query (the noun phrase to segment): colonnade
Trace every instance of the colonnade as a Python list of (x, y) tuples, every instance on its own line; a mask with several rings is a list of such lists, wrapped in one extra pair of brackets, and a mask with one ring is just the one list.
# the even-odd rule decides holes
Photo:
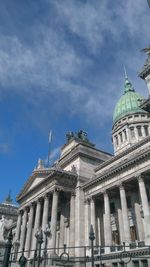
[[(112, 225), (111, 221), (110, 200), (110, 191), (103, 191), (103, 206), (96, 205), (96, 199), (101, 196), (96, 195), (89, 199), (86, 199), (85, 204), (85, 237), (88, 236), (87, 234), (89, 231), (90, 224), (93, 224), (95, 233), (97, 233), (95, 226), (96, 219), (95, 212), (96, 209), (101, 209), (100, 211), (103, 217), (103, 226), (104, 240), (103, 245), (108, 246), (114, 245), (112, 241)], [(141, 204), (134, 203), (135, 213), (136, 219), (136, 223), (138, 234), (139, 241), (145, 241), (148, 245), (150, 242), (150, 212), (147, 194), (144, 180), (142, 176), (138, 176), (140, 177), (136, 177), (138, 181), (139, 192), (141, 201)], [(130, 224), (129, 213), (127, 205), (127, 200), (125, 186), (120, 183), (119, 188), (120, 208), (117, 209), (117, 214), (118, 224), (117, 226), (120, 239), (120, 245), (124, 242), (128, 245), (132, 242), (131, 237)], [(85, 238), (85, 244), (89, 246), (89, 242), (88, 238)], [(102, 245), (101, 240), (98, 245)], [(102, 224), (97, 227), (101, 228)], [(98, 229), (99, 233), (101, 231), (101, 229)], [(142, 206), (142, 212), (140, 211)], [(98, 238), (102, 239), (102, 237)], [(142, 215), (143, 212), (143, 217)]]
[[(25, 250), (24, 251), (26, 257), (34, 257), (34, 252), (37, 246), (37, 240), (36, 236), (37, 231), (41, 229), (44, 231), (49, 222), (50, 226), (50, 237), (48, 241), (48, 247), (52, 249), (48, 252), (55, 255), (56, 251), (57, 226), (58, 226), (57, 222), (58, 218), (58, 204), (60, 191), (56, 189), (52, 192), (47, 193), (42, 197), (31, 203), (23, 209), (19, 211), (16, 230), (15, 240), (18, 245), (18, 252), (19, 250), (18, 257), (22, 256), (21, 255), (21, 251)], [(74, 247), (75, 237), (75, 233), (74, 229), (75, 227), (74, 223), (75, 209), (75, 195), (70, 193), (70, 232), (70, 238), (67, 245), (73, 247)], [(63, 247), (65, 241), (64, 230), (64, 226), (65, 222), (63, 204), (61, 208), (60, 223), (60, 234), (59, 247)], [(43, 235), (43, 242), (42, 247), (44, 250), (44, 246), (46, 237), (47, 236)], [(75, 250), (72, 248), (71, 253), (73, 255)]]

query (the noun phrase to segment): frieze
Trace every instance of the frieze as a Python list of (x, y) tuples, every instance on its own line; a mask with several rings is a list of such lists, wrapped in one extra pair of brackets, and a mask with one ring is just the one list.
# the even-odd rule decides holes
[(130, 166), (141, 160), (146, 157), (150, 155), (150, 149), (148, 148), (149, 149), (144, 149), (146, 150), (142, 153), (140, 152), (138, 156), (134, 157), (133, 158), (128, 160), (128, 158), (125, 163), (124, 161), (122, 165), (120, 162), (117, 167), (115, 166), (107, 171), (104, 171), (99, 177), (95, 178), (81, 187), (84, 189), (88, 189), (87, 188), (93, 185), (99, 181), (104, 180), (107, 178), (108, 178), (112, 175), (117, 173)]

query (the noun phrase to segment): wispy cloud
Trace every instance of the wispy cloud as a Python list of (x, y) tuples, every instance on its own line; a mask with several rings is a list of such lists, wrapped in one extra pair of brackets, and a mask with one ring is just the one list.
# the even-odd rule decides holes
[(8, 154), (10, 151), (10, 147), (8, 143), (0, 143), (0, 154)]
[[(67, 110), (72, 106), (70, 115), (81, 113), (85, 115), (85, 119), (91, 123), (91, 118), (94, 118), (96, 122), (104, 117), (110, 117), (118, 93), (116, 88), (120, 88), (121, 78), (116, 77), (123, 71), (120, 71), (121, 65), (125, 64), (131, 73), (137, 71), (137, 64), (140, 64), (140, 60), (131, 60), (131, 57), (137, 59), (135, 49), (140, 48), (148, 42), (148, 35), (150, 19), (145, 11), (147, 9), (142, 0), (132, 1), (131, 0), (123, 1), (117, 0), (112, 6), (112, 1), (108, 0), (94, 1), (77, 1), (69, 0), (63, 1), (58, 0), (54, 1), (46, 1), (49, 5), (48, 15), (46, 20), (41, 22), (36, 20), (28, 34), (31, 38), (31, 42), (23, 42), (23, 32), (7, 34), (0, 32), (1, 43), (0, 44), (0, 74), (1, 94), (7, 95), (10, 89), (26, 98), (26, 101), (31, 101), (33, 105), (39, 105), (50, 98), (57, 95), (55, 105), (56, 107), (58, 102), (60, 111)], [(32, 44), (32, 33), (38, 31), (38, 34), (34, 34), (34, 40)], [(13, 20), (14, 29), (15, 27), (15, 21)], [(55, 11), (55, 18), (52, 13)], [(53, 21), (49, 18), (53, 16)], [(128, 39), (128, 44), (124, 41)], [(53, 109), (53, 105), (48, 109)], [(111, 98), (106, 97), (111, 95)]]

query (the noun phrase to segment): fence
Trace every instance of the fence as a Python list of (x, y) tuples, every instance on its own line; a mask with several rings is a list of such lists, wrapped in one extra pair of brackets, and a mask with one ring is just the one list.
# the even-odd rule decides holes
[(117, 246), (94, 246), (91, 239), (91, 246), (71, 247), (66, 247), (66, 245), (61, 248), (56, 248), (55, 250), (51, 248), (42, 248), (42, 240), (38, 240), (36, 250), (20, 251), (19, 252), (13, 247), (12, 240), (12, 235), (10, 231), (10, 233), (5, 247), (5, 251), (4, 255), (0, 255), (0, 265), (3, 267), (13, 267), (17, 266), (24, 267), (36, 267), (59, 266), (63, 266), (70, 267), (79, 265), (83, 267), (90, 267), (88, 266), (97, 267), (110, 266), (117, 267), (126, 266), (142, 267), (146, 267), (150, 266), (150, 246), (144, 246), (144, 244), (138, 243), (135, 245), (125, 246), (125, 244)]

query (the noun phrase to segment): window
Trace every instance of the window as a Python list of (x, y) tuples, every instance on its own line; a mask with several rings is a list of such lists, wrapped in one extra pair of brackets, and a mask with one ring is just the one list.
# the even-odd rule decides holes
[(117, 146), (118, 144), (118, 136), (115, 136), (115, 140)]
[(135, 267), (139, 267), (140, 265), (139, 266), (139, 261), (133, 261), (133, 266)]
[(116, 203), (112, 202), (110, 204), (110, 211), (111, 213), (115, 213), (115, 204)]
[(138, 126), (137, 128), (139, 137), (143, 136), (142, 135), (141, 126)]
[(127, 208), (131, 208), (131, 197), (129, 196), (127, 196)]
[(119, 133), (121, 143), (122, 141), (123, 143), (122, 133)]
[(148, 136), (149, 135), (148, 126), (149, 125), (144, 125), (145, 135)]
[(120, 242), (119, 234), (118, 230), (114, 231), (112, 233), (112, 240), (113, 244), (119, 244)]
[(148, 263), (147, 260), (142, 260), (141, 263), (142, 263), (142, 267), (148, 267)]
[(134, 138), (135, 136), (134, 127), (131, 127), (130, 129), (131, 137)]
[(136, 227), (134, 225), (130, 227), (131, 239), (132, 242), (135, 242), (137, 239)]
[(126, 141), (127, 139), (127, 134), (125, 128), (123, 131), (125, 139)]

